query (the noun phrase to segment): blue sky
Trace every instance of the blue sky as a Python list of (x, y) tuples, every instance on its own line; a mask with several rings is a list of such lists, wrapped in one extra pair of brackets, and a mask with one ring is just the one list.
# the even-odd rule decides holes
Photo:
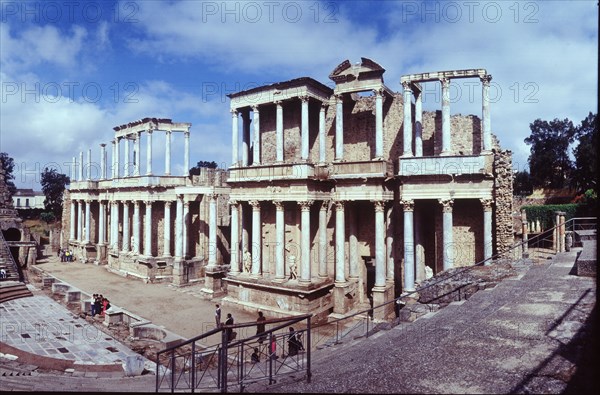
[[(400, 76), (411, 73), (485, 67), (492, 76), (492, 130), (504, 148), (512, 150), (515, 170), (525, 169), (529, 148), (522, 141), (530, 134), (529, 124), (536, 119), (569, 118), (577, 124), (597, 108), (598, 1), (288, 1), (121, 1), (64, 1), (36, 2), (0, 1), (0, 149), (15, 158), (16, 186), (39, 189), (39, 172), (48, 165), (68, 175), (71, 158), (91, 147), (93, 161), (99, 160), (99, 143), (109, 143), (113, 136), (112, 127), (146, 117), (165, 117), (180, 122), (191, 122), (191, 163), (209, 159), (228, 167), (231, 154), (231, 121), (226, 93), (308, 75), (332, 87), (328, 75), (342, 60), (359, 61), (361, 56), (373, 59), (386, 69), (385, 82), (393, 91), (401, 91)], [(481, 115), (481, 86), (470, 80), (458, 80), (452, 89), (451, 113)], [(427, 83), (424, 110), (441, 109), (439, 84)], [(172, 170), (183, 173), (183, 136), (174, 135)], [(163, 171), (163, 140), (159, 136), (153, 140), (155, 172)]]

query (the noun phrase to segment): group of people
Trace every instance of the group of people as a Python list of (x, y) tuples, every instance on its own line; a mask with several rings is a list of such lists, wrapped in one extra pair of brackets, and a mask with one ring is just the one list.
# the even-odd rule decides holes
[(97, 314), (103, 317), (106, 310), (108, 310), (111, 306), (109, 301), (106, 297), (105, 299), (102, 294), (93, 294), (91, 302), (91, 316), (93, 317)]
[(60, 257), (61, 262), (73, 262), (74, 260), (74, 256), (72, 251), (68, 249), (63, 249), (59, 248), (58, 252), (58, 256)]

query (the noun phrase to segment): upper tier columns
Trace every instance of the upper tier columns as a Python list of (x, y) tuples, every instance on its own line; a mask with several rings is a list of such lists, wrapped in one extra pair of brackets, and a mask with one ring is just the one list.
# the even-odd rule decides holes
[(252, 207), (252, 269), (251, 273), (254, 275), (259, 275), (260, 271), (261, 255), (262, 246), (261, 223), (261, 210), (259, 201), (251, 201), (249, 202)]
[(443, 270), (449, 269), (453, 267), (454, 259), (453, 229), (453, 215), (452, 211), (453, 201), (452, 199), (442, 200), (444, 199), (439, 199), (440, 204), (442, 205), (443, 217), (443, 247), (444, 251), (443, 256)]
[(311, 257), (310, 219), (310, 207), (313, 201), (303, 201), (298, 203), (301, 205), (301, 261), (300, 274), (299, 278), (300, 282), (310, 282), (311, 278)]
[(336, 120), (335, 143), (335, 160), (343, 160), (343, 148), (344, 144), (343, 139), (343, 96), (340, 94), (335, 95), (336, 101)]
[(141, 132), (138, 131), (135, 135), (134, 146), (134, 176), (140, 176), (140, 148)]
[(345, 228), (344, 205), (344, 201), (335, 201), (336, 209), (336, 225), (335, 230), (336, 236), (335, 241), (336, 245), (335, 260), (335, 282), (342, 283), (346, 281), (345, 262)]
[(416, 90), (415, 94), (415, 123), (414, 127), (415, 131), (415, 156), (419, 157), (423, 156), (422, 131), (423, 127), (422, 122), (422, 94), (420, 90)]
[(146, 175), (152, 175), (152, 137), (153, 131), (154, 130), (150, 129), (147, 131), (146, 148)]
[(409, 82), (403, 82), (403, 106), (404, 110), (403, 131), (403, 150), (402, 157), (409, 157), (413, 156), (412, 149), (412, 111), (411, 104), (412, 90)]
[(309, 156), (309, 96), (300, 96), (301, 104), (301, 160), (308, 160)]
[(239, 253), (240, 240), (239, 227), (239, 203), (234, 200), (230, 200), (231, 212), (231, 250), (230, 269), (232, 274), (237, 274), (240, 272), (239, 259), (240, 254)]
[(252, 106), (253, 114), (254, 127), (253, 134), (253, 165), (258, 165), (261, 163), (260, 156), (260, 121), (259, 106)]
[(84, 165), (83, 158), (83, 151), (80, 151), (80, 161), (79, 159), (80, 164), (78, 173), (78, 181), (83, 181), (83, 163)]
[(76, 173), (77, 165), (77, 161), (75, 156), (73, 156), (72, 159), (72, 164), (70, 174), (70, 179), (71, 181), (75, 181), (77, 180), (76, 176), (77, 172)]
[(481, 78), (482, 84), (482, 122), (483, 126), (482, 130), (483, 136), (482, 140), (483, 142), (483, 150), (488, 151), (492, 149), (491, 128), (490, 104), (489, 95), (489, 90), (490, 84), (492, 77), (491, 75), (487, 75)]
[(230, 112), (232, 116), (232, 159), (231, 166), (237, 166), (239, 163), (239, 145), (238, 138), (239, 130), (238, 121), (239, 117), (238, 116), (238, 111), (235, 109), (231, 109)]
[(87, 158), (87, 167), (86, 178), (89, 182), (91, 180), (92, 176), (92, 156), (91, 149), (88, 149)]
[(131, 175), (130, 172), (130, 156), (131, 158), (130, 149), (130, 142), (129, 138), (126, 137), (124, 138), (125, 142), (124, 163), (124, 177), (128, 177)]
[(242, 111), (242, 118), (243, 122), (242, 129), (242, 166), (249, 166), (249, 158), (250, 136), (250, 126), (251, 122), (249, 110)]
[(403, 205), (404, 217), (404, 292), (410, 292), (415, 290), (415, 276), (414, 253), (414, 220), (413, 216), (414, 208), (414, 200), (405, 200), (400, 202)]
[(101, 179), (106, 179), (107, 177), (107, 170), (106, 166), (107, 164), (106, 159), (107, 161), (106, 152), (106, 144), (102, 143), (101, 145), (100, 143), (100, 163), (101, 167), (100, 176)]
[(147, 200), (149, 201), (145, 201), (145, 221), (144, 226), (145, 224), (144, 231), (144, 255), (148, 257), (152, 257), (152, 201)]
[(449, 155), (451, 152), (451, 138), (450, 115), (450, 94), (449, 90), (450, 84), (450, 79), (446, 78), (441, 78), (442, 90), (442, 148), (441, 155)]
[(281, 162), (284, 160), (284, 143), (283, 120), (283, 107), (281, 101), (275, 101), (276, 109), (276, 161)]
[(190, 167), (190, 131), (185, 129), (184, 134), (184, 163), (183, 176), (188, 176)]
[[(209, 253), (208, 266), (215, 266), (217, 263), (217, 196), (213, 195), (208, 195), (209, 203)], [(232, 250), (232, 258), (233, 256), (233, 248)], [(234, 241), (232, 238), (232, 244)], [(233, 222), (231, 225), (233, 226)]]
[(171, 135), (173, 133), (169, 130), (167, 130), (165, 135), (166, 139), (165, 144), (165, 175), (170, 175), (171, 173)]
[(113, 167), (113, 178), (118, 179), (120, 176), (120, 138), (115, 138), (113, 141), (114, 146)]
[(327, 104), (322, 102), (320, 109), (319, 116), (319, 162), (325, 162), (326, 160), (326, 116)]
[(383, 158), (383, 89), (374, 90), (375, 98), (375, 117), (376, 121), (375, 140), (375, 158)]

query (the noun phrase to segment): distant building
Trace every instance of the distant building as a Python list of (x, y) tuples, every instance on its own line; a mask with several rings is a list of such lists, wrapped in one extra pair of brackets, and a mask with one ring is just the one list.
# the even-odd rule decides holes
[(45, 196), (42, 191), (35, 191), (32, 189), (17, 189), (16, 193), (12, 196), (13, 204), (14, 208), (19, 209), (43, 209), (45, 208), (44, 204)]

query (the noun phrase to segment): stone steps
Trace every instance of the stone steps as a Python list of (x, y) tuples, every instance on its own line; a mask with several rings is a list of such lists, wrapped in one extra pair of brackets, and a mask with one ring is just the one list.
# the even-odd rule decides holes
[(33, 296), (32, 292), (27, 288), (26, 284), (20, 282), (12, 281), (5, 281), (0, 284), (0, 303), (2, 303), (20, 298)]

